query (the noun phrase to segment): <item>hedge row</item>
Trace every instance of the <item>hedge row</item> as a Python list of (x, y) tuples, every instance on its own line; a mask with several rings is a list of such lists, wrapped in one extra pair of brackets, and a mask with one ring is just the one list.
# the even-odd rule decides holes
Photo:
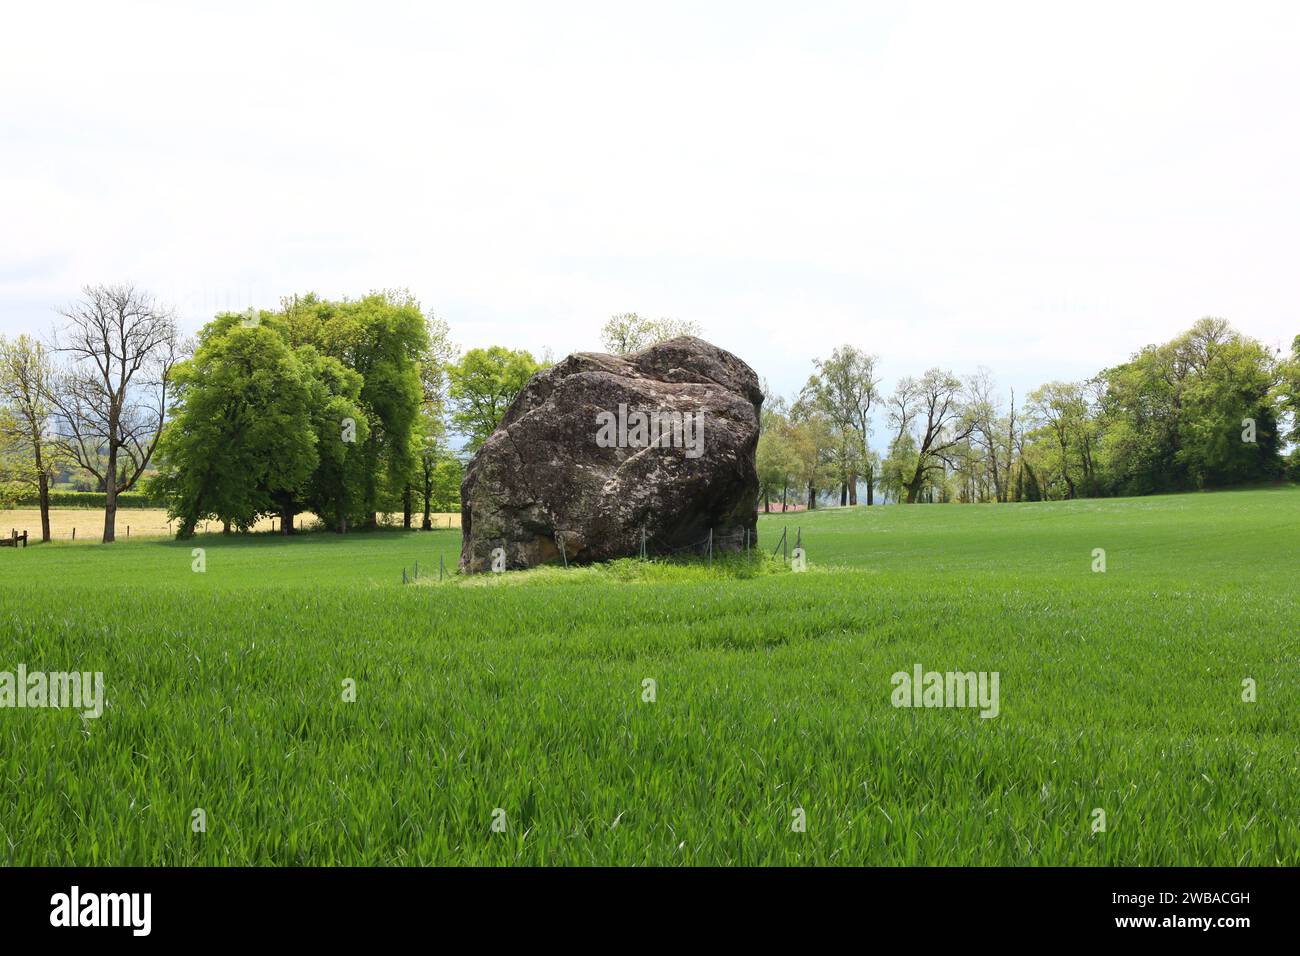
[[(81, 492), (53, 491), (48, 494), (51, 508), (104, 508), (106, 503), (106, 494), (101, 492)], [(166, 501), (143, 492), (125, 492), (117, 495), (117, 504), (119, 508), (167, 508)], [(39, 499), (35, 492), (20, 495), (16, 503), (19, 507), (39, 507)]]

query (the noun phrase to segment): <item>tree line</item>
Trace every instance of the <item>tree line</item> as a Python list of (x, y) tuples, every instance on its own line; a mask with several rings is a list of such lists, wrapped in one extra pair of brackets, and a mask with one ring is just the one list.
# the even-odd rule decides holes
[[(275, 517), (283, 534), (294, 532), (297, 514), (310, 510), (328, 528), (340, 532), (378, 527), (381, 515), (400, 512), (408, 529), (418, 506), (423, 512), (422, 528), (431, 528), (431, 512), (458, 508), (463, 454), (480, 446), (540, 363), (529, 352), (498, 347), (461, 351), (451, 342), (449, 327), (403, 290), (388, 290), (334, 302), (311, 294), (285, 298), (278, 309), (220, 313), (191, 340), (181, 338), (173, 312), (145, 290), (123, 284), (87, 286), (44, 342), (27, 335), (0, 341), (0, 505), (33, 494), (41, 511), (42, 540), (49, 541), (49, 506), (56, 481), (69, 472), (84, 474), (105, 500), (104, 542), (113, 542), (119, 497), (139, 487), (164, 501), (184, 538), (202, 521), (218, 521), (227, 532), (250, 529), (261, 517)], [(448, 438), (455, 432), (468, 442), (459, 457)]]
[[(104, 542), (114, 541), (118, 497), (135, 489), (167, 502), (182, 538), (207, 520), (237, 532), (273, 516), (287, 535), (305, 511), (336, 532), (376, 528), (384, 515), (399, 513), (408, 529), (417, 510), (427, 530), (433, 512), (458, 509), (464, 460), (482, 446), (532, 375), (553, 363), (550, 356), (499, 346), (459, 350), (447, 325), (403, 289), (334, 301), (311, 294), (284, 298), (277, 309), (219, 313), (191, 341), (181, 338), (173, 313), (144, 290), (126, 284), (87, 286), (44, 342), (25, 335), (0, 342), (0, 505), (33, 494), (42, 512), (42, 540), (49, 540), (48, 509), (59, 476), (82, 474), (105, 501)], [(1013, 391), (1004, 396), (987, 368), (964, 377), (937, 367), (883, 389), (878, 357), (847, 344), (816, 362), (806, 384), (789, 400), (766, 389), (756, 458), (764, 509), (824, 503), (897, 502), (1006, 502), (1188, 490), (1300, 476), (1300, 335), (1285, 356), (1236, 331), (1222, 319), (1202, 319), (1185, 333), (1081, 382), (1049, 382), (1018, 400)], [(600, 337), (606, 351), (625, 354), (680, 334), (700, 334), (697, 323), (622, 313), (606, 321)]]
[[(1003, 397), (989, 369), (963, 377), (939, 368), (899, 380), (892, 391), (882, 389), (878, 358), (846, 344), (815, 363), (812, 375), (793, 400), (769, 393), (763, 407), (757, 461), (764, 509), (797, 503), (810, 509), (827, 500), (857, 505), (859, 485), (865, 487), (867, 505), (881, 498), (899, 502), (1009, 502), (1187, 491), (1300, 477), (1300, 335), (1286, 355), (1234, 330), (1221, 318), (1204, 318), (1167, 343), (1145, 347), (1127, 361), (1080, 382), (1048, 382), (1018, 400), (1013, 390)], [(883, 418), (887, 429), (873, 449), (873, 422)]]

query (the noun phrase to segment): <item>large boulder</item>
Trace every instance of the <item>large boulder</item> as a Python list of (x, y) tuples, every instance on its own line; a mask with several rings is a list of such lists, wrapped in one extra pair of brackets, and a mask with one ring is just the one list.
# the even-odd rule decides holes
[(582, 563), (640, 554), (643, 538), (648, 555), (707, 551), (736, 551), (755, 544), (758, 488), (755, 459), (762, 394), (756, 373), (736, 356), (695, 337), (681, 336), (625, 356), (578, 352), (532, 378), (469, 465), (462, 487), (462, 569), (473, 572), (491, 570), (495, 548), (509, 569), (563, 561)]

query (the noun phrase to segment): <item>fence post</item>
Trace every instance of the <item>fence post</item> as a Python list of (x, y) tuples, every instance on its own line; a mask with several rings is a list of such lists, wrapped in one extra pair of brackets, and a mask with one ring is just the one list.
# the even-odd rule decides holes
[(708, 547), (708, 559), (711, 564), (713, 557), (713, 529), (709, 528)]
[(75, 541), (76, 533), (76, 529), (74, 526), (72, 529), (72, 540)]
[(781, 543), (782, 547), (783, 563), (787, 561), (787, 540), (788, 528), (783, 528), (783, 534)]
[(443, 581), (444, 567), (444, 559), (441, 554), (439, 557), (439, 582)]
[(417, 559), (414, 564), (413, 579), (418, 581), (419, 567)]
[(408, 583), (407, 572), (404, 566), (402, 572), (402, 582), (404, 586)]

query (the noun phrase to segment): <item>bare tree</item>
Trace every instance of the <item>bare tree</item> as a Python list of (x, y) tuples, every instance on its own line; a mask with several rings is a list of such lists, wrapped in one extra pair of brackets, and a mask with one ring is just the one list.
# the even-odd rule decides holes
[(998, 421), (1000, 410), (993, 374), (988, 368), (981, 366), (968, 382), (968, 416), (973, 427), (972, 442), (985, 451), (990, 469), (996, 501), (1004, 501), (1004, 482), (999, 460), (1000, 428)]
[(15, 452), (19, 461), (13, 475), (19, 483), (36, 487), (43, 543), (50, 541), (49, 496), (50, 484), (59, 464), (59, 455), (49, 430), (51, 411), (49, 399), (54, 372), (49, 354), (41, 344), (24, 335), (11, 342), (0, 338), (0, 413), (0, 442)]
[(167, 415), (171, 371), (182, 350), (173, 313), (156, 302), (152, 295), (129, 284), (85, 286), (82, 299), (60, 312), (67, 324), (55, 334), (54, 348), (71, 360), (52, 393), (61, 445), (71, 459), (96, 478), (106, 495), (103, 542), (114, 542), (117, 495), (132, 488), (148, 466)]
[(907, 503), (914, 503), (930, 472), (953, 466), (955, 450), (970, 436), (973, 427), (961, 404), (962, 381), (950, 372), (932, 368), (918, 381), (904, 380), (892, 401), (891, 420), (901, 423), (900, 436), (912, 419), (925, 422), (919, 441), (917, 461), (911, 480), (903, 482), (907, 492)]
[(699, 324), (693, 321), (667, 318), (655, 319), (642, 318), (637, 313), (623, 313), (612, 316), (601, 329), (601, 340), (606, 349), (615, 354), (628, 354), (669, 339), (685, 335), (697, 336), (702, 332)]
[(917, 402), (919, 396), (918, 383), (910, 376), (902, 379), (897, 383), (894, 393), (890, 396), (887, 403), (889, 424), (896, 431), (890, 447), (897, 444), (909, 430), (919, 410)]

